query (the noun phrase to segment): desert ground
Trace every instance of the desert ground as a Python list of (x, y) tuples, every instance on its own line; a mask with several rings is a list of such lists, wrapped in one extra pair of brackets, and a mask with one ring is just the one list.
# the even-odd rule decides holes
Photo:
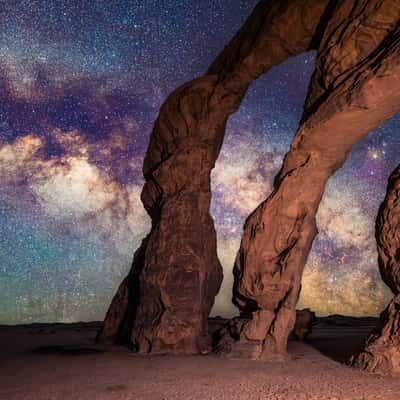
[[(377, 319), (367, 318), (360, 319), (336, 316), (320, 319), (308, 339), (303, 342), (292, 339), (289, 343), (291, 360), (287, 362), (273, 362), (225, 359), (215, 355), (195, 356), (139, 356), (122, 347), (115, 346), (107, 347), (94, 345), (93, 340), (100, 323), (58, 324), (40, 324), (0, 327), (0, 399), (9, 400), (53, 400), (60, 399), (93, 400), (186, 399), (270, 399), (303, 400), (398, 399), (400, 391), (400, 378), (378, 376), (351, 368), (342, 363), (358, 348), (376, 323)], [(212, 330), (223, 321), (210, 320)]]

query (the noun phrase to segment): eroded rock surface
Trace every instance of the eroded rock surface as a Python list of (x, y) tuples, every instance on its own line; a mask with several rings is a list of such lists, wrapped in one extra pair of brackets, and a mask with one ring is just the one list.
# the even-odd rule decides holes
[(383, 280), (391, 289), (394, 294), (393, 298), (381, 315), (379, 329), (370, 336), (367, 341), (364, 350), (350, 361), (353, 365), (369, 371), (384, 374), (400, 375), (400, 254), (400, 166), (398, 166), (389, 178), (387, 193), (385, 198), (379, 210), (376, 223), (376, 236), (378, 248), (379, 262), (379, 267)]

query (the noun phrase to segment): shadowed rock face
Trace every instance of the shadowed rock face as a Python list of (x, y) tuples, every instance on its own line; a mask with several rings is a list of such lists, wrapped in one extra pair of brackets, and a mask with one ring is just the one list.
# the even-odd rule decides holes
[(400, 256), (400, 164), (390, 176), (386, 196), (379, 210), (376, 223), (376, 236), (378, 248), (379, 264), (381, 275), (384, 281), (391, 289), (394, 294), (393, 298), (381, 315), (379, 329), (368, 338), (364, 350), (350, 361), (353, 365), (369, 371), (384, 374), (400, 375)]
[(244, 325), (232, 353), (244, 346), (255, 359), (273, 353), (285, 354), (287, 336), (293, 327), (302, 271), (316, 231), (315, 216), (327, 179), (342, 165), (351, 146), (382, 122), (396, 112), (400, 103), (398, 19), (400, 15), (399, 1), (388, 1), (270, 0), (260, 2), (239, 32), (211, 66), (205, 75), (184, 85), (171, 94), (162, 107), (152, 133), (143, 168), (146, 181), (141, 199), (152, 220), (152, 229), (136, 253), (131, 271), (119, 287), (106, 316), (104, 326), (97, 339), (103, 341), (130, 343), (138, 352), (172, 352), (195, 353), (208, 351), (207, 318), (222, 279), (222, 270), (216, 254), (216, 235), (210, 213), (210, 174), (222, 145), (227, 117), (237, 109), (250, 83), (260, 75), (289, 57), (311, 49), (318, 49), (317, 67), (312, 80), (302, 122), (276, 181), (274, 192), (247, 219), (240, 248), (235, 265), (234, 302), (245, 312), (252, 312), (252, 319)]

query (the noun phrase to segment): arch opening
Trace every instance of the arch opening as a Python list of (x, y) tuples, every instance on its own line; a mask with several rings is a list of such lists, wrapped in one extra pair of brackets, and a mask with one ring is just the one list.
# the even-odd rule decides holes
[(398, 163), (398, 158), (395, 150), (399, 143), (396, 133), (400, 120), (400, 114), (396, 114), (373, 131), (364, 139), (354, 146), (344, 166), (329, 180), (317, 214), (317, 223), (319, 232), (314, 241), (303, 277), (303, 288), (298, 306), (314, 308), (312, 304), (318, 304), (321, 308), (316, 310), (319, 315), (339, 314), (359, 317), (378, 316), (392, 297), (391, 291), (384, 283), (379, 273), (378, 266), (375, 233), (375, 222), (379, 207), (385, 196), (387, 179)]
[(230, 117), (227, 125), (225, 137), (220, 154), (211, 175), (212, 198), (210, 212), (213, 217), (217, 233), (217, 243), (218, 255), (224, 270), (224, 279), (210, 315), (228, 317), (237, 315), (238, 310), (232, 303), (232, 292), (233, 280), (232, 269), (242, 233), (243, 225), (247, 217), (272, 191), (274, 178), (278, 172), (285, 154), (288, 150), (301, 118), (308, 87), (315, 64), (316, 52), (312, 50), (297, 56), (293, 56), (270, 70), (252, 83), (237, 112)]

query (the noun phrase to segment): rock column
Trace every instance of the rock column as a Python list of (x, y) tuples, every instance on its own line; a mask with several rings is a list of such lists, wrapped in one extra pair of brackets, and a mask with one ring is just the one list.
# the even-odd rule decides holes
[(376, 222), (376, 236), (378, 251), (379, 268), (383, 279), (393, 292), (394, 296), (390, 303), (380, 316), (380, 327), (368, 339), (362, 352), (351, 360), (352, 365), (368, 371), (383, 374), (400, 375), (400, 166), (398, 166), (391, 175), (389, 179), (386, 196), (379, 210)]

